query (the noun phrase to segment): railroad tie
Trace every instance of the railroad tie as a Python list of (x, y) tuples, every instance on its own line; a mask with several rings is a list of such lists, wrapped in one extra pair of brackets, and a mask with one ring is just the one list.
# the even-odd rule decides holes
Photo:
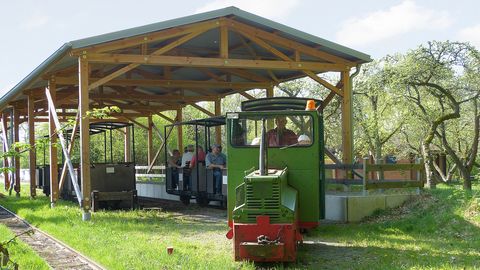
[(31, 247), (39, 256), (43, 258), (52, 269), (63, 269), (90, 270), (99, 270), (104, 268), (81, 254), (55, 238), (27, 223), (27, 222), (0, 205), (0, 223), (6, 225), (15, 234), (19, 234), (32, 229), (35, 233), (31, 235), (24, 234), (19, 237), (22, 241)]

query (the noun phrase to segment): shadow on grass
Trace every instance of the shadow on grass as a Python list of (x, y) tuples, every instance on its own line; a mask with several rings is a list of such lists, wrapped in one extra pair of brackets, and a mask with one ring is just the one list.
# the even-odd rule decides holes
[(369, 268), (380, 269), (417, 268), (467, 268), (480, 267), (480, 228), (464, 216), (465, 210), (474, 197), (476, 193), (449, 187), (433, 190), (399, 208), (384, 212), (359, 224), (330, 225), (321, 227), (310, 233), (308, 237), (318, 243), (325, 239), (345, 244), (332, 246), (323, 244), (305, 245), (300, 247), (300, 267), (307, 264), (309, 268), (319, 266), (329, 269)]
[(398, 248), (384, 247), (360, 247), (342, 246), (320, 243), (303, 244), (299, 249), (299, 257), (296, 263), (286, 265), (287, 268), (329, 269), (402, 269), (409, 268), (432, 269), (441, 269), (449, 266), (453, 264), (457, 268), (461, 269), (470, 268), (480, 263), (478, 256), (471, 254), (462, 254), (461, 257), (452, 255), (448, 253), (435, 251), (423, 250), (418, 251)]
[(222, 220), (218, 218), (218, 213), (215, 213), (213, 219), (209, 215), (209, 209), (201, 209), (196, 206), (192, 206), (172, 212), (167, 212), (160, 210), (132, 210), (100, 211), (93, 214), (91, 222), (81, 223), (81, 211), (76, 203), (65, 201), (58, 201), (55, 209), (50, 209), (49, 204), (49, 199), (41, 195), (34, 200), (24, 197), (17, 198), (12, 196), (0, 199), (0, 204), (17, 213), (22, 210), (22, 216), (33, 225), (41, 228), (46, 224), (65, 224), (69, 226), (77, 225), (80, 226), (94, 226), (107, 227), (111, 230), (121, 233), (145, 232), (149, 233), (164, 233), (171, 229), (176, 233), (189, 235), (197, 233), (214, 232), (227, 232), (227, 224), (226, 219)]

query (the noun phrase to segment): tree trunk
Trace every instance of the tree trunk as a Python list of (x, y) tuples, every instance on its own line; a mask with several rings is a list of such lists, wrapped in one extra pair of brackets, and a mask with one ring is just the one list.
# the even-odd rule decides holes
[[(378, 140), (378, 136), (376, 136), (375, 141), (375, 154), (374, 159), (376, 164), (383, 164), (382, 151), (382, 143), (381, 145), (379, 138)], [(384, 180), (384, 172), (382, 171), (378, 171), (377, 174), (377, 179), (380, 180)]]
[(465, 168), (459, 168), (460, 175), (463, 180), (463, 189), (466, 190), (472, 190), (472, 185), (471, 180), (470, 178), (471, 174), (470, 170), (469, 170)]
[(425, 167), (426, 183), (426, 188), (428, 188), (432, 189), (436, 188), (436, 184), (434, 178), (434, 171), (433, 158), (430, 154), (430, 145), (422, 142), (421, 150), (424, 162)]

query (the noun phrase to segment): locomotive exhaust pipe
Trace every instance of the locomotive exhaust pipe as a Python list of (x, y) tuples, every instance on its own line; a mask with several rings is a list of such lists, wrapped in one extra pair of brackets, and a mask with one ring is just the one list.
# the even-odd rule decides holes
[(263, 175), (268, 175), (268, 156), (267, 145), (266, 120), (264, 117), (262, 120), (261, 133), (261, 137), (259, 151), (259, 171), (260, 175), (265, 176)]

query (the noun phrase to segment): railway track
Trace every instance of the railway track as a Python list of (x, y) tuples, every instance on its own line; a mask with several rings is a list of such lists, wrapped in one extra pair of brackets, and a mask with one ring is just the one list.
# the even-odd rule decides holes
[(15, 214), (4, 207), (0, 206), (0, 223), (5, 225), (16, 234), (31, 230), (35, 231), (33, 235), (23, 235), (18, 237), (24, 242), (34, 249), (40, 257), (42, 257), (52, 269), (64, 269), (87, 270), (95, 270), (106, 269), (78, 252), (57, 239), (31, 225), (27, 222), (19, 217)]

